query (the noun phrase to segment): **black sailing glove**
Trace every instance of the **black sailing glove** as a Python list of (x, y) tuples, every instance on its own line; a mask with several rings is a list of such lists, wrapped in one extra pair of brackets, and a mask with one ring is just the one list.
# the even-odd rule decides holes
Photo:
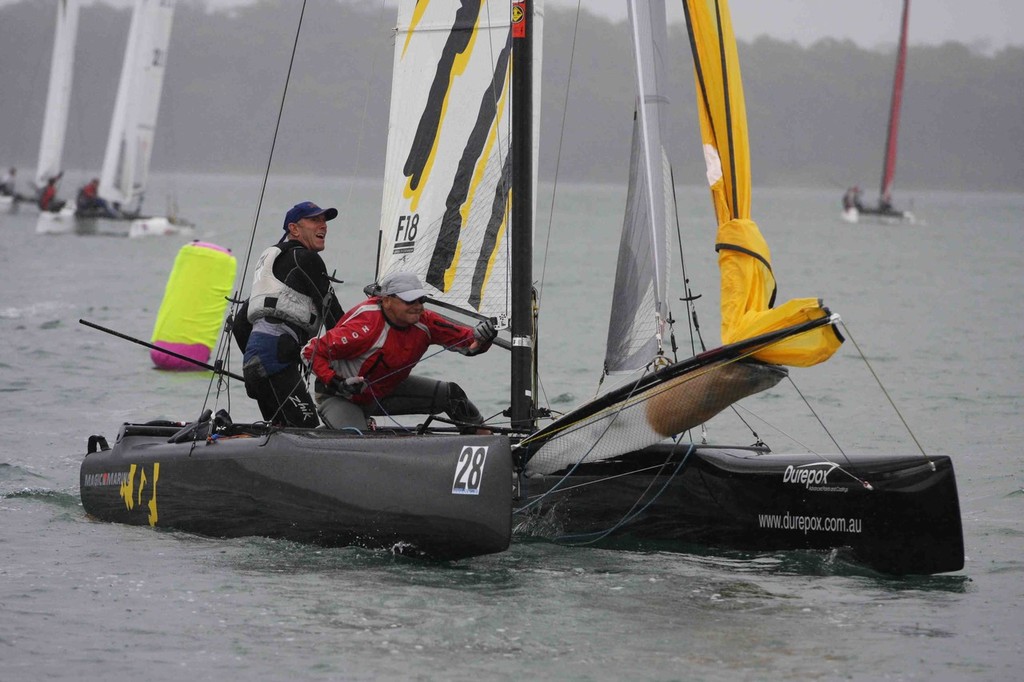
[(365, 380), (362, 376), (344, 378), (336, 376), (327, 387), (328, 391), (333, 394), (343, 398), (348, 398), (361, 393), (365, 390), (367, 385)]
[(496, 337), (498, 332), (493, 322), (488, 318), (477, 325), (474, 330), (474, 339), (481, 345), (486, 345), (491, 343)]

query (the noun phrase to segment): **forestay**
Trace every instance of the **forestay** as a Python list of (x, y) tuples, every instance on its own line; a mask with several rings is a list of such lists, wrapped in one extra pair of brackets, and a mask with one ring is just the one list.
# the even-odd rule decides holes
[(99, 195), (106, 200), (127, 207), (140, 205), (146, 187), (166, 64), (175, 0), (136, 0), (131, 22), (111, 125), (100, 178)]
[[(511, 163), (510, 153), (511, 127), (511, 8), (508, 0), (482, 0), (475, 2), (419, 2), (403, 0), (399, 7), (381, 221), (378, 278), (399, 270), (415, 272), (436, 298), (450, 304), (491, 316), (508, 315), (510, 304), (508, 286), (511, 258), (508, 246)], [(535, 18), (534, 31), (540, 32), (540, 21)], [(534, 134), (534, 157), (538, 145)]]

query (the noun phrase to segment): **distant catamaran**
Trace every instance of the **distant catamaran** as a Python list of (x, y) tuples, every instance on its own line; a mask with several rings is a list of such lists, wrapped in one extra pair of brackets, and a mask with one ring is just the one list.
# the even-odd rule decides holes
[(860, 187), (849, 188), (843, 198), (843, 217), (850, 222), (857, 222), (861, 216), (870, 216), (886, 221), (897, 221), (914, 222), (914, 217), (912, 213), (894, 208), (892, 202), (892, 195), (897, 156), (899, 121), (901, 107), (907, 51), (907, 37), (910, 0), (904, 0), (902, 14), (901, 27), (890, 108), (885, 154), (879, 199), (876, 206), (866, 206), (860, 201)]
[[(149, 168), (166, 64), (175, 0), (135, 0), (114, 109), (98, 186), (97, 199), (89, 206), (79, 205), (71, 212), (41, 214), (36, 231), (42, 233), (61, 233), (65, 232), (127, 234), (132, 237), (152, 234), (177, 234), (191, 230), (192, 225), (172, 216), (144, 216), (142, 206), (148, 182)], [(57, 101), (55, 119), (51, 127), (44, 127), (41, 149), (62, 148), (66, 125), (73, 55), (73, 42), (73, 24), (70, 49), (58, 25), (56, 56), (59, 47), (61, 54), (60, 71), (51, 70), (51, 92), (56, 86), (55, 79), (67, 79), (68, 86)], [(73, 5), (77, 23), (77, 0), (62, 1), (62, 5)], [(56, 166), (60, 165), (60, 154), (56, 153)]]

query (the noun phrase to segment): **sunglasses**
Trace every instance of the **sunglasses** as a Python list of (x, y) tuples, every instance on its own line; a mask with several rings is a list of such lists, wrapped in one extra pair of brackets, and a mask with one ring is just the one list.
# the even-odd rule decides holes
[(412, 301), (406, 301), (397, 295), (391, 295), (391, 297), (396, 299), (408, 306), (416, 304), (421, 304), (425, 303), (428, 299), (426, 296), (415, 299)]

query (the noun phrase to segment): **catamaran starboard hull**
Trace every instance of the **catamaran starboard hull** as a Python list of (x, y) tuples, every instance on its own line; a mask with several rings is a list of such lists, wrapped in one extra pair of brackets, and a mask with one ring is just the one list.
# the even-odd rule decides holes
[(85, 512), (103, 521), (177, 529), (215, 537), (263, 536), (330, 546), (357, 546), (389, 549), (398, 553), (448, 560), (505, 551), (511, 539), (512, 461), (508, 439), (490, 436), (354, 436), (332, 431), (291, 429), (264, 434), (170, 442), (181, 426), (124, 424), (113, 448), (104, 448), (106, 440), (94, 436), (81, 466), (81, 496)]
[(962, 570), (965, 561), (958, 496), (952, 462), (948, 457), (894, 456), (854, 456), (829, 462), (817, 455), (770, 454), (752, 449), (718, 449), (699, 446), (683, 461), (689, 446), (658, 446), (607, 462), (581, 465), (570, 476), (560, 473), (524, 478), (521, 505), (544, 496), (528, 513), (517, 515), (517, 533), (555, 536), (572, 543), (607, 537), (607, 542), (621, 547), (623, 541), (658, 547), (674, 542), (753, 551), (850, 549), (854, 560), (878, 571), (891, 574), (930, 574)]

